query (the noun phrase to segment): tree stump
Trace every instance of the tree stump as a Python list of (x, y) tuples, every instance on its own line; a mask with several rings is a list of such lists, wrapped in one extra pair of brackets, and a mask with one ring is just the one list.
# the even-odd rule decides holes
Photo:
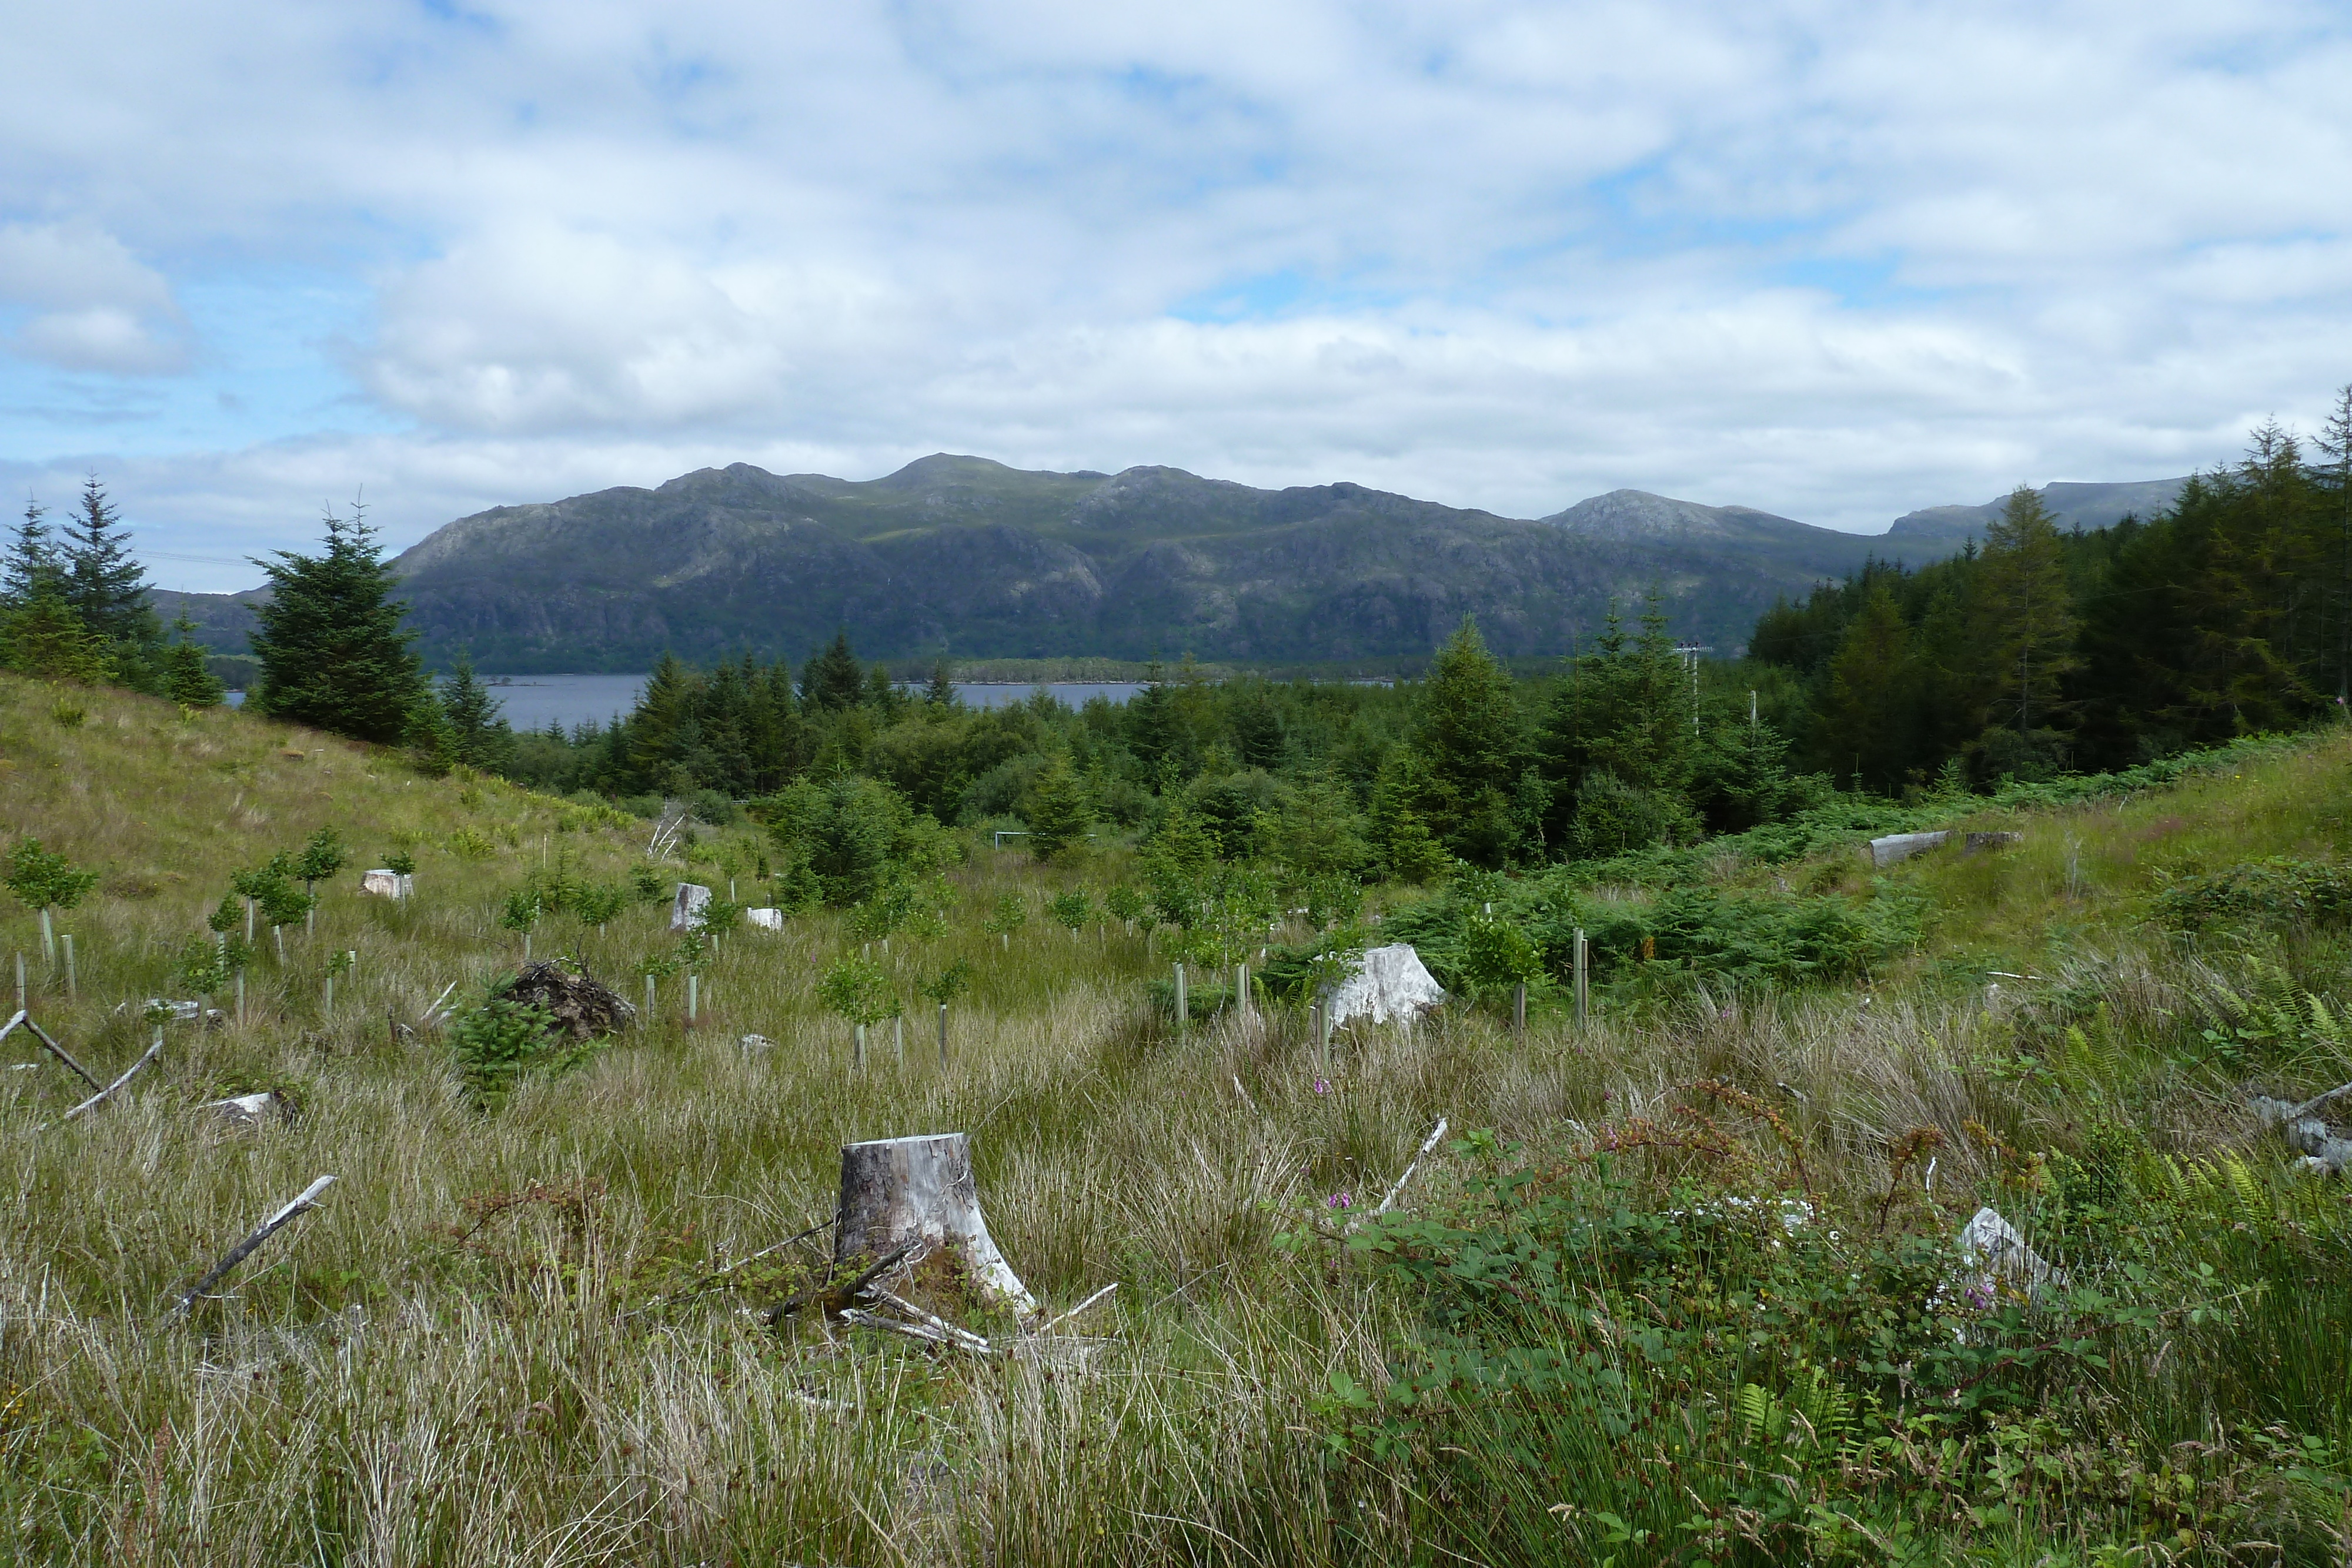
[[(1026, 1316), (1036, 1312), (1036, 1302), (1001, 1254), (990, 1235), (976, 1193), (967, 1134), (959, 1133), (860, 1142), (843, 1148), (839, 1218), (835, 1228), (835, 1259), (838, 1263), (878, 1260), (912, 1240), (929, 1249), (917, 1277), (934, 1286), (966, 1282), (983, 1297)], [(942, 1280), (937, 1270), (961, 1277), (959, 1281)]]

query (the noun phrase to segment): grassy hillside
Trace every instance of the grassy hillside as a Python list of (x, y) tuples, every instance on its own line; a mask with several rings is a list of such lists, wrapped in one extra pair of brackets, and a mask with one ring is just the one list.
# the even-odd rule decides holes
[[(667, 978), (650, 1019), (570, 1072), (530, 1077), (494, 1113), (468, 1103), (425, 1009), (454, 980), (464, 996), (518, 955), (499, 905), (537, 867), (624, 882), (644, 862), (644, 829), (490, 781), (421, 779), (391, 758), (233, 714), (0, 683), (0, 822), (105, 875), (59, 925), (76, 936), (78, 998), (45, 966), (32, 915), (6, 913), (0, 951), (26, 953), (34, 1013), (104, 1078), (128, 1065), (231, 873), (332, 826), (356, 851), (308, 933), (260, 943), (243, 1026), (170, 1026), (160, 1065), (83, 1121), (52, 1124), (82, 1094), (51, 1065), (0, 1073), (8, 1208), (0, 1218), (0, 1557), (84, 1563), (1014, 1563), (2322, 1562), (2348, 1550), (2352, 1281), (2340, 1187), (2304, 1176), (2239, 1109), (2246, 1081), (2305, 1094), (2352, 1078), (2340, 977), (2352, 951), (2324, 915), (2210, 921), (2193, 940), (2164, 930), (2167, 887), (2267, 856), (2340, 857), (2352, 740), (2249, 749), (2175, 786), (2053, 805), (1951, 806), (1952, 825), (2023, 831), (2021, 846), (1866, 873), (1854, 835), (1790, 852), (1734, 852), (1577, 894), (1632, 911), (1676, 894), (1912, 911), (1916, 939), (1839, 985), (1744, 989), (1664, 956), (1609, 966), (1590, 1029), (1545, 987), (1518, 1040), (1501, 998), (1459, 998), (1425, 1024), (1343, 1036), (1328, 1069), (1295, 1007), (1174, 1032), (1146, 990), (1163, 967), (1123, 925), (1053, 926), (1041, 897), (1126, 876), (1124, 849), (1062, 868), (975, 846), (942, 931), (876, 951), (910, 1003), (903, 1062), (884, 1024), (862, 1074), (813, 979), (856, 940), (825, 913), (725, 939), (695, 1028)], [(1119, 1283), (1086, 1324), (1114, 1340), (1086, 1363), (937, 1356), (907, 1341), (798, 1319), (779, 1333), (750, 1313), (793, 1288), (790, 1270), (751, 1269), (682, 1305), (662, 1298), (827, 1216), (845, 1140), (969, 1130), (991, 1227), (1015, 1269), (1054, 1307)], [(1990, 1201), (2069, 1271), (2062, 1293), (1972, 1303), (1948, 1239)], [(641, 963), (673, 947), (665, 904), (640, 904), (599, 932), (552, 917), (533, 935), (642, 1000)], [(172, 1291), (321, 1173), (339, 1183), (184, 1323), (165, 1321)], [(1414, 1179), (1399, 1221), (1346, 1234), (1443, 1113), (1461, 1135)], [(978, 969), (943, 1067), (915, 980), (961, 956)], [(749, 880), (761, 844), (744, 827), (711, 831), (663, 879)], [(300, 1113), (263, 1132), (225, 1131), (199, 1103), (262, 1086), (288, 1091)], [(418, 858), (413, 904), (362, 899), (355, 873), (402, 842)], [(1008, 944), (981, 927), (1004, 891), (1032, 910)], [(323, 1012), (326, 956), (360, 954)]]

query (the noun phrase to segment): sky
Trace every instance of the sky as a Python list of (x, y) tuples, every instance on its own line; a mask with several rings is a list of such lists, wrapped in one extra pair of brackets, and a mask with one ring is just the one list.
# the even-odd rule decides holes
[(868, 479), (937, 450), (1056, 470), (1163, 464), (1269, 487), (1348, 481), (1525, 517), (1622, 486), (1870, 532), (1916, 507), (1989, 500), (2020, 483), (2166, 477), (2233, 460), (2261, 420), (2315, 431), (2352, 354), (2352, 7), (2316, 3), (1511, 3), (865, 4), (248, 0), (236, 8), (92, 0), (12, 13), (0, 109), (0, 487), (61, 510), (93, 472), (119, 502), (160, 587), (251, 587), (250, 555), (314, 540), (321, 509), (359, 500), (395, 549), (459, 515), (733, 463)]

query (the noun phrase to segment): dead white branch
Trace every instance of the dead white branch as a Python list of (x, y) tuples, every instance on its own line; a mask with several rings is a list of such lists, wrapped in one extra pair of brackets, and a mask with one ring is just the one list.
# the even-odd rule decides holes
[(2327, 1123), (2315, 1112), (2352, 1088), (2350, 1083), (2298, 1103), (2260, 1095), (2251, 1096), (2248, 1104), (2265, 1126), (2275, 1126), (2288, 1145), (2305, 1155), (2311, 1167), (2338, 1176), (2352, 1166), (2352, 1141), (2336, 1136)]
[(163, 1033), (158, 1030), (152, 1045), (133, 1064), (113, 1082), (66, 1113), (60, 1122), (71, 1122), (101, 1103), (128, 1083), (162, 1051), (164, 1042)]
[(84, 1080), (91, 1090), (101, 1089), (100, 1081), (35, 1022), (26, 1011), (20, 1009), (4, 1025), (0, 1025), (0, 1040), (5, 1040), (6, 1035), (21, 1024), (58, 1060)]
[(304, 1192), (280, 1208), (234, 1248), (178, 1300), (173, 1310), (174, 1314), (184, 1314), (257, 1248), (291, 1221), (316, 1206), (316, 1200), (337, 1178), (331, 1174), (318, 1177)]
[(921, 1323), (901, 1322), (864, 1309), (849, 1308), (838, 1313), (839, 1320), (853, 1325), (896, 1333), (930, 1343), (983, 1356), (992, 1356), (999, 1353), (982, 1343), (979, 1346), (968, 1342), (977, 1338), (949, 1328), (936, 1328)]
[(1412, 1178), (1420, 1164), (1438, 1144), (1448, 1129), (1448, 1118), (1441, 1116), (1432, 1133), (1420, 1147), (1414, 1157), (1373, 1212), (1374, 1217), (1388, 1212)]
[(1074, 1307), (1047, 1322), (1035, 1332), (1040, 1334), (1050, 1333), (1061, 1325), (1075, 1319), (1111, 1295), (1118, 1289), (1118, 1283), (1114, 1281), (1091, 1295)]

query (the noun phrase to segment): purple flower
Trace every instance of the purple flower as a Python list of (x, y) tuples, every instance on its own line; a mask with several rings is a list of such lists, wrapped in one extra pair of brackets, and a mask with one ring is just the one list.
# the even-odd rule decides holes
[(1328, 1081), (1318, 1077), (1313, 1081), (1313, 1092), (1319, 1095), (1329, 1092), (1330, 1085)]
[(1327, 1200), (1327, 1207), (1335, 1209), (1346, 1209), (1351, 1206), (1351, 1196), (1344, 1191), (1330, 1196)]

